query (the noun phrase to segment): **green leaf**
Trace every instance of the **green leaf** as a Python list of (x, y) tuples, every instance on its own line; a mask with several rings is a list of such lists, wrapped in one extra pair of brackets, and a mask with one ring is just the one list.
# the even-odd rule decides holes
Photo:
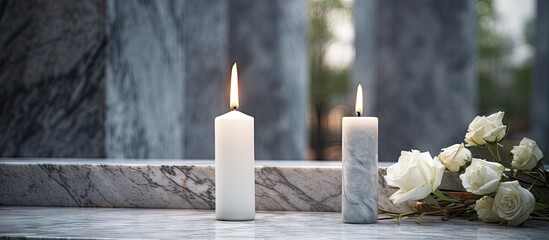
[(502, 137), (502, 141), (508, 134), (511, 128), (511, 119), (509, 119), (507, 125), (506, 132), (503, 138)]
[(467, 220), (472, 221), (478, 220), (478, 215), (476, 211), (471, 211), (467, 213), (466, 218)]
[(500, 164), (502, 164), (505, 168), (512, 169), (514, 168), (512, 166), (511, 163), (503, 161), (501, 161)]
[(424, 200), (424, 202), (432, 206), (435, 206), (440, 209), (440, 206), (433, 196), (434, 195), (429, 194)]
[(444, 201), (456, 203), (461, 202), (448, 196), (443, 193), (437, 188), (434, 192), (433, 190), (433, 194), (439, 198)]
[(537, 201), (537, 202), (549, 204), (549, 191), (547, 191), (547, 189), (543, 187), (539, 187), (535, 186), (530, 190), (531, 192), (535, 197)]
[(547, 204), (540, 203), (536, 202), (535, 204), (534, 211), (538, 211), (542, 210), (549, 209), (549, 205)]
[(426, 213), (422, 213), (417, 217), (415, 223), (416, 221), (416, 224), (420, 225), (423, 223), (421, 221), (423, 217), (425, 214)]
[(539, 175), (540, 178), (545, 182), (547, 181), (546, 176), (547, 170), (546, 172), (545, 167), (543, 163), (543, 158), (539, 160), (537, 165), (535, 169), (535, 170)]
[(494, 158), (495, 158), (495, 162), (502, 163), (502, 160), (499, 153), (499, 148), (498, 143), (494, 142), (487, 142), (486, 146), (489, 151)]

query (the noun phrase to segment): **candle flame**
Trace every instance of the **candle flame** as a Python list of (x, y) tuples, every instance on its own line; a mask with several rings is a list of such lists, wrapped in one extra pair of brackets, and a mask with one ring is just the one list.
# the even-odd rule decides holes
[(230, 94), (230, 108), (235, 110), (237, 109), (239, 105), (238, 96), (238, 79), (237, 66), (236, 62), (235, 62), (232, 67), (231, 75)]
[(355, 111), (359, 117), (362, 114), (363, 110), (363, 94), (361, 85), (359, 83), (357, 90), (356, 100), (356, 104)]

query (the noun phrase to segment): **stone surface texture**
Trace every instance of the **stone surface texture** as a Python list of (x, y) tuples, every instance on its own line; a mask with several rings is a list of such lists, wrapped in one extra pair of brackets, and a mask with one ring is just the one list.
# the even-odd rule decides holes
[[(355, 6), (356, 48), (356, 58), (353, 73), (353, 86), (361, 82), (365, 89), (365, 116), (376, 116), (380, 118), (379, 141), (379, 158), (385, 161), (397, 161), (400, 150), (416, 149), (437, 153), (444, 147), (462, 141), (468, 124), (476, 114), (475, 50), (476, 46), (475, 27), (475, 0), (461, 0), (446, 2), (431, 0), (410, 1), (402, 0), (379, 1), (357, 1)], [(354, 89), (349, 91), (349, 95), (354, 95)]]
[[(33, 159), (5, 159), (0, 161), (0, 205), (29, 206), (101, 207), (177, 208), (213, 209), (215, 192), (214, 166), (213, 161), (155, 160), (144, 163), (138, 160), (93, 160), (77, 159), (55, 160)], [(265, 161), (255, 161), (255, 178), (256, 210), (314, 211), (337, 212), (341, 211), (342, 173), (341, 162)], [(378, 203), (385, 209), (395, 211), (408, 211), (406, 204), (395, 206), (390, 203), (389, 196), (397, 190), (387, 186), (383, 178), (387, 164), (382, 164), (378, 172)], [(443, 183), (440, 188), (448, 190), (463, 190), (457, 175), (447, 172), (444, 176)]]
[(106, 46), (104, 27), (106, 21), (104, 17), (105, 2), (101, 0), (71, 1), (44, 0), (46, 1), (0, 1), (0, 156), (18, 156), (22, 157), (43, 156), (74, 157), (104, 157), (104, 119), (105, 111), (103, 103), (104, 89), (104, 54)]
[(91, 238), (126, 239), (245, 239), (249, 238), (270, 239), (363, 239), (367, 238), (416, 239), (544, 239), (549, 233), (546, 222), (538, 221), (529, 221), (520, 227), (508, 227), (492, 224), (474, 222), (456, 218), (449, 221), (442, 221), (440, 217), (426, 216), (422, 218), (422, 225), (415, 224), (415, 218), (403, 219), (399, 225), (393, 219), (381, 220), (376, 224), (364, 225), (347, 224), (341, 223), (341, 216), (337, 213), (301, 212), (258, 212), (255, 221), (215, 221), (214, 211), (202, 210), (152, 209), (66, 208), (18, 207), (0, 207), (0, 237), (64, 238), (87, 239)]
[(534, 41), (535, 47), (534, 66), (533, 77), (531, 106), (532, 128), (532, 136), (537, 142), (542, 151), (549, 150), (549, 1), (538, 0), (536, 8), (535, 35)]
[(255, 143), (256, 159), (265, 160), (277, 159), (288, 160), (305, 159), (305, 151), (307, 147), (307, 129), (306, 125), (308, 97), (307, 8), (307, 2), (303, 0), (282, 0), (278, 1), (262, 0), (233, 0), (230, 5), (230, 59), (239, 63), (240, 89), (240, 111), (255, 117), (256, 135)]
[(105, 143), (107, 157), (116, 158), (184, 158), (185, 130), (182, 122), (185, 118), (184, 110), (185, 98), (185, 61), (182, 37), (182, 31), (176, 31), (183, 28), (183, 14), (185, 1), (150, 1), (148, 2), (107, 0), (108, 22), (107, 28), (108, 44), (106, 74), (106, 127), (107, 137)]

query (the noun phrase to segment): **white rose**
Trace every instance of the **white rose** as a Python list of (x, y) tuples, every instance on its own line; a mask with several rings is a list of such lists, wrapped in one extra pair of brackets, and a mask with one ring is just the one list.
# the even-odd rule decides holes
[(465, 173), (460, 175), (460, 177), (463, 186), (467, 191), (477, 195), (483, 195), (491, 193), (496, 191), (503, 174), (504, 168), (501, 164), (493, 162), (489, 162), (481, 159), (473, 158), (471, 165), (467, 167)]
[(491, 115), (487, 117), (483, 116), (477, 116), (470, 124), (467, 131), (465, 138), (466, 146), (484, 146), (488, 142), (498, 142), (502, 140), (506, 133), (507, 126), (503, 125), (502, 120), (504, 116), (504, 112), (500, 111)]
[(464, 165), (466, 162), (471, 160), (472, 156), (470, 151), (466, 148), (465, 148), (463, 143), (461, 144), (455, 144), (447, 148), (443, 148), (438, 156), (438, 158), (450, 171), (455, 172), (459, 171), (460, 167)]
[(387, 174), (384, 178), (388, 185), (401, 188), (391, 196), (390, 199), (394, 204), (398, 204), (408, 200), (417, 200), (422, 199), (438, 188), (441, 183), (443, 174), (445, 169), (444, 165), (437, 160), (432, 158), (429, 152), (425, 152), (421, 153), (415, 149), (410, 152), (406, 151), (402, 151), (397, 163), (394, 164), (387, 169)]
[(478, 218), (484, 222), (500, 222), (501, 218), (492, 210), (494, 201), (494, 197), (485, 196), (480, 199), (476, 201), (474, 209), (477, 212)]
[(537, 145), (535, 141), (524, 137), (521, 141), (519, 146), (514, 146), (511, 152), (513, 155), (513, 159), (512, 163), (513, 168), (524, 170), (531, 170), (537, 165), (539, 160), (543, 158), (543, 154)]
[(497, 193), (494, 200), (493, 211), (501, 218), (508, 221), (507, 226), (518, 226), (528, 219), (530, 215), (533, 211), (535, 206), (535, 199), (532, 193), (519, 185), (518, 181), (513, 181), (511, 182), (503, 182), (499, 185)]

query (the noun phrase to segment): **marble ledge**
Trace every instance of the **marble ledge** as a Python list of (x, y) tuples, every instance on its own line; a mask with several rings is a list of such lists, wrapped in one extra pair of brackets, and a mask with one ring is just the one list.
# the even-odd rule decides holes
[[(213, 209), (215, 204), (214, 168), (213, 161), (201, 160), (128, 160), (96, 159), (1, 159), (0, 164), (0, 205), (9, 206), (97, 207), (142, 208)], [(341, 162), (291, 161), (256, 161), (256, 209), (271, 211), (308, 211), (337, 212), (341, 211)], [(410, 209), (405, 204), (397, 206), (392, 205), (387, 198), (397, 190), (387, 186), (383, 178), (390, 163), (380, 162), (378, 184), (379, 205), (387, 210), (404, 211)], [(440, 189), (461, 190), (461, 185), (457, 176), (447, 172)]]
[(426, 216), (422, 218), (422, 225), (415, 224), (415, 218), (404, 218), (399, 226), (393, 219), (381, 220), (376, 224), (342, 224), (340, 213), (330, 212), (302, 212), (258, 211), (254, 221), (216, 221), (214, 210), (178, 209), (132, 209), (110, 208), (60, 208), (38, 207), (0, 207), (0, 238), (15, 239), (29, 238), (40, 239), (248, 239), (252, 238), (269, 239), (392, 239), (542, 239), (549, 235), (549, 229), (546, 222), (536, 221), (529, 221), (520, 227), (510, 227), (469, 221), (462, 219), (453, 219), (449, 221), (442, 221), (440, 217)]

